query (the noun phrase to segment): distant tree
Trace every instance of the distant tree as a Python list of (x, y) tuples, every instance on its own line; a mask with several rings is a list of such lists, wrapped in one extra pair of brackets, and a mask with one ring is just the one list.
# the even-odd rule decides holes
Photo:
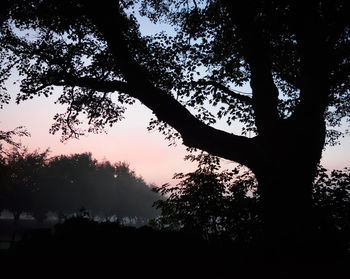
[(91, 182), (94, 187), (90, 189), (93, 191), (92, 196), (93, 198), (88, 205), (88, 209), (92, 210), (95, 214), (99, 216), (109, 218), (112, 214), (111, 209), (114, 203), (118, 202), (120, 198), (114, 191), (114, 186), (116, 182), (115, 171), (115, 167), (109, 161), (105, 161), (107, 162), (98, 163), (94, 172), (91, 177)]
[(0, 158), (0, 214), (6, 207), (5, 208), (5, 203), (4, 192), (8, 191), (7, 190), (8, 184), (8, 169), (3, 158), (1, 156)]
[[(12, 148), (12, 150), (21, 148), (21, 144), (13, 138), (17, 137), (26, 136), (30, 136), (29, 132), (23, 127), (19, 126), (12, 130), (6, 131), (0, 130), (0, 213), (4, 208), (5, 202), (1, 193), (3, 193), (9, 186), (10, 171), (7, 165), (7, 161), (8, 157), (12, 152), (8, 150)], [(1, 104), (0, 107), (1, 109)]]
[(247, 171), (239, 172), (238, 167), (232, 171), (224, 170), (220, 170), (219, 158), (211, 156), (207, 154), (202, 153), (197, 156), (191, 155), (186, 158), (198, 161), (198, 167), (196, 171), (185, 174), (181, 173), (175, 174), (174, 178), (182, 180), (176, 187), (170, 187), (167, 183), (159, 188), (155, 188), (155, 191), (161, 193), (164, 199), (156, 201), (154, 205), (161, 210), (161, 216), (153, 221), (153, 225), (162, 228), (181, 230), (187, 230), (197, 232), (207, 239), (213, 239), (222, 237), (242, 241), (250, 241), (253, 235), (258, 228), (259, 221), (257, 203), (258, 197), (256, 188), (257, 184), (253, 175)]
[[(0, 194), (0, 200), (3, 202), (2, 207), (10, 211), (14, 215), (12, 241), (15, 241), (18, 224), (21, 214), (25, 212), (32, 213), (36, 216), (39, 216), (37, 209), (37, 205), (35, 205), (35, 197), (38, 193), (40, 189), (38, 183), (41, 171), (46, 164), (49, 151), (39, 152), (40, 151), (29, 152), (25, 149), (17, 149), (15, 148), (7, 154), (5, 166), (6, 166), (6, 172), (7, 182), (6, 187), (2, 188)], [(43, 213), (40, 207), (40, 220), (45, 219), (46, 208)]]
[(146, 183), (142, 178), (137, 176), (133, 170), (131, 170), (129, 164), (124, 162), (120, 162), (115, 165), (115, 176), (114, 195), (117, 199), (113, 206), (112, 211), (119, 216), (124, 217), (138, 217), (138, 219), (147, 219), (152, 218), (158, 215), (158, 211), (151, 207), (152, 205), (160, 196), (151, 191), (151, 186), (146, 184)]
[(149, 218), (154, 217), (156, 211), (152, 208), (152, 204), (158, 197), (153, 193), (148, 185), (131, 170), (128, 165), (124, 163), (120, 163), (113, 165), (109, 162), (104, 162), (100, 163), (93, 159), (91, 153), (83, 153), (81, 154), (74, 154), (67, 156), (58, 156), (51, 159), (46, 168), (44, 176), (41, 179), (41, 199), (51, 211), (56, 212), (61, 216), (73, 214), (83, 207), (90, 212), (91, 216), (108, 217), (112, 215), (116, 215), (120, 217), (131, 217), (136, 216), (144, 218)]
[(48, 164), (45, 176), (45, 181), (42, 181), (43, 185), (43, 199), (49, 200), (50, 208), (53, 212), (57, 212), (61, 215), (68, 215), (78, 211), (80, 208), (84, 207), (88, 209), (93, 209), (89, 208), (95, 197), (94, 193), (94, 189), (100, 186), (100, 184), (95, 185), (96, 181), (93, 179), (97, 168), (97, 161), (93, 159), (91, 153), (83, 153), (81, 154), (63, 155), (52, 158)]
[(128, 217), (145, 223), (149, 218), (157, 216), (158, 211), (152, 208), (152, 203), (160, 197), (151, 190), (151, 186), (147, 185), (143, 179), (135, 174), (126, 163), (118, 163), (113, 165), (109, 162), (98, 163), (91, 153), (87, 153), (58, 156), (48, 159), (48, 150), (42, 152), (36, 151), (30, 152), (26, 149), (13, 149), (12, 152), (8, 152), (6, 157), (0, 158), (4, 172), (1, 172), (2, 178), (6, 183), (0, 185), (0, 192), (1, 210), (8, 209), (14, 214), (16, 225), (22, 212), (30, 213), (37, 220), (41, 222), (45, 219), (48, 211), (56, 212), (59, 218), (77, 213), (82, 208), (88, 209), (90, 216), (109, 217), (116, 215), (121, 218)]

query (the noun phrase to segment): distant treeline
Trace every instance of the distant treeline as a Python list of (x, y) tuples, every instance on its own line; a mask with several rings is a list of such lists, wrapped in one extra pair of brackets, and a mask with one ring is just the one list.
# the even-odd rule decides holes
[(7, 209), (14, 215), (15, 220), (19, 218), (22, 213), (29, 213), (40, 222), (46, 219), (48, 212), (54, 212), (59, 219), (74, 214), (83, 208), (92, 216), (98, 216), (103, 218), (116, 217), (121, 220), (125, 217), (143, 219), (153, 218), (158, 215), (157, 209), (152, 208), (153, 202), (159, 199), (160, 195), (150, 190), (155, 185), (147, 185), (141, 177), (136, 176), (135, 172), (130, 169), (128, 164), (120, 162), (113, 164), (109, 162), (99, 162), (89, 153), (56, 156), (49, 159), (49, 150), (42, 152), (37, 151), (31, 152), (21, 149), (14, 149), (5, 156), (1, 156), (0, 169), (0, 212)]

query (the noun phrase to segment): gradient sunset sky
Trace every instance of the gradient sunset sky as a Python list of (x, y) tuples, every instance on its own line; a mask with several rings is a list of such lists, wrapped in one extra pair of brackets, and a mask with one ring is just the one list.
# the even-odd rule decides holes
[[(108, 134), (87, 134), (78, 140), (72, 139), (64, 143), (60, 142), (60, 134), (53, 135), (49, 134), (50, 127), (53, 122), (53, 117), (57, 112), (64, 111), (63, 106), (54, 104), (55, 96), (47, 98), (40, 97), (15, 105), (14, 98), (17, 89), (13, 87), (10, 91), (13, 97), (10, 104), (5, 106), (0, 112), (0, 130), (10, 130), (18, 126), (25, 126), (31, 134), (31, 138), (21, 137), (21, 142), (31, 150), (39, 149), (43, 151), (47, 148), (51, 148), (51, 155), (91, 152), (94, 158), (100, 161), (105, 160), (112, 162), (125, 161), (129, 162), (131, 167), (149, 183), (155, 183), (159, 185), (169, 182), (173, 184), (172, 177), (175, 172), (187, 172), (195, 169), (197, 164), (183, 161), (187, 149), (180, 142), (175, 146), (168, 146), (169, 142), (165, 140), (163, 135), (156, 131), (147, 132), (147, 126), (152, 115), (151, 111), (138, 102), (134, 105), (129, 107), (125, 115), (125, 119), (107, 130)], [(350, 137), (346, 137), (341, 140), (341, 146), (327, 147), (323, 154), (322, 163), (326, 168), (342, 168), (350, 165)], [(214, 126), (233, 132), (240, 130), (236, 127), (227, 127), (221, 122)], [(224, 160), (223, 168), (234, 168), (234, 163)]]
[[(130, 167), (135, 170), (136, 174), (142, 176), (147, 183), (155, 183), (159, 185), (169, 182), (173, 184), (172, 177), (175, 172), (187, 172), (195, 169), (196, 163), (185, 162), (183, 158), (186, 153), (186, 148), (179, 141), (177, 146), (168, 146), (169, 142), (165, 140), (163, 135), (156, 131), (147, 132), (147, 126), (152, 116), (152, 112), (138, 102), (134, 105), (129, 107), (125, 115), (125, 119), (107, 130), (109, 134), (90, 134), (77, 140), (72, 139), (64, 143), (60, 143), (60, 134), (54, 135), (49, 134), (50, 127), (53, 122), (53, 116), (58, 112), (64, 112), (64, 107), (53, 104), (57, 97), (53, 96), (48, 98), (40, 97), (16, 105), (14, 100), (19, 88), (11, 85), (8, 90), (12, 97), (11, 103), (0, 110), (0, 130), (11, 130), (18, 126), (25, 126), (31, 134), (31, 138), (21, 138), (22, 143), (31, 150), (50, 148), (52, 156), (56, 155), (87, 152), (91, 152), (94, 158), (100, 161), (107, 160), (111, 162), (126, 161), (130, 163)], [(327, 169), (342, 168), (350, 165), (350, 136), (341, 139), (341, 146), (327, 147), (323, 154), (322, 163)], [(146, 19), (140, 18), (142, 34), (151, 34), (169, 28), (163, 25), (153, 25)], [(239, 127), (228, 127), (221, 121), (215, 127), (224, 129), (230, 132), (239, 132)], [(234, 163), (224, 160), (223, 167), (228, 168), (235, 167)]]

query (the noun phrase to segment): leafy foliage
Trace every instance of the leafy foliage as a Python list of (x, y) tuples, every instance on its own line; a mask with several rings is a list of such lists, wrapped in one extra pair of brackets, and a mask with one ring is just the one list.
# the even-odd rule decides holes
[(324, 222), (330, 224), (339, 231), (343, 232), (344, 235), (348, 235), (350, 230), (350, 172), (349, 168), (345, 168), (342, 170), (333, 170), (330, 172), (319, 166), (318, 175), (315, 180), (313, 190), (313, 196), (315, 204), (322, 212), (325, 219)]
[[(179, 185), (172, 187), (167, 184), (154, 190), (165, 198), (154, 203), (155, 207), (161, 209), (162, 215), (150, 223), (155, 227), (168, 230), (190, 231), (200, 233), (205, 239), (215, 239), (222, 238), (246, 242), (252, 241), (261, 228), (261, 218), (259, 214), (259, 198), (257, 182), (251, 172), (236, 167), (233, 171), (221, 170), (218, 158), (202, 153), (197, 156), (189, 155), (186, 159), (198, 161), (198, 167), (194, 172), (185, 174), (181, 173), (175, 174), (174, 178), (180, 179)], [(322, 232), (333, 230), (339, 232), (338, 236), (345, 242), (349, 241), (350, 221), (350, 176), (349, 169), (329, 171), (319, 166), (318, 174), (313, 184), (313, 202), (319, 213), (318, 228)]]
[[(163, 1), (144, 0), (140, 1), (119, 1), (119, 28), (132, 57), (146, 71), (148, 80), (155, 86), (174, 96), (182, 105), (191, 109), (198, 118), (209, 125), (224, 117), (229, 125), (236, 121), (246, 124), (242, 132), (256, 131), (251, 95), (233, 89), (249, 82), (251, 71), (243, 34), (239, 27), (240, 19), (233, 18), (229, 11), (231, 6), (249, 18), (254, 13), (258, 13), (254, 20), (262, 34), (268, 36), (272, 65), (272, 74), (279, 91), (278, 107), (281, 118), (289, 118), (299, 102), (301, 71), (301, 52), (296, 39), (298, 25), (293, 19), (299, 10), (288, 2), (279, 3), (275, 2), (269, 6), (263, 1), (254, 1), (247, 13), (245, 5), (225, 3), (221, 1), (181, 1), (171, 0)], [(27, 0), (10, 4), (8, 18), (3, 20), (1, 28), (0, 83), (5, 91), (4, 83), (14, 67), (20, 73), (21, 92), (17, 97), (18, 102), (43, 94), (48, 97), (55, 86), (64, 86), (63, 93), (56, 102), (67, 105), (66, 113), (56, 115), (51, 132), (62, 131), (62, 139), (79, 136), (86, 131), (99, 132), (107, 125), (111, 125), (122, 119), (126, 106), (135, 100), (127, 95), (130, 91), (124, 86), (102, 89), (96, 84), (125, 81), (118, 59), (112, 53), (105, 39), (89, 17), (88, 6), (79, 1), (64, 1), (50, 0), (42, 2)], [(327, 115), (328, 126), (337, 128), (343, 119), (349, 118), (348, 99), (347, 52), (349, 29), (340, 27), (347, 6), (341, 0), (332, 6), (321, 0), (317, 12), (322, 24), (324, 35), (332, 46), (331, 84), (332, 98)], [(135, 13), (138, 6), (140, 15), (146, 16), (154, 22), (165, 22), (176, 29), (174, 34), (159, 33), (153, 36), (142, 36)], [(330, 142), (334, 142), (342, 133), (337, 130), (328, 134)], [(80, 128), (84, 113), (90, 126), (86, 129)], [(0, 98), (5, 104), (8, 100), (8, 95), (1, 93)], [(207, 109), (210, 104), (214, 109)], [(118, 92), (117, 96), (111, 92)]]
[(23, 126), (19, 126), (12, 130), (8, 131), (6, 131), (0, 130), (0, 157), (6, 157), (6, 149), (3, 144), (12, 146), (14, 148), (20, 148), (21, 146), (22, 145), (13, 138), (15, 137), (30, 136), (30, 134)]
[(170, 187), (166, 184), (155, 190), (167, 199), (155, 202), (156, 208), (162, 209), (162, 216), (153, 221), (155, 226), (162, 228), (180, 230), (186, 230), (198, 232), (207, 239), (218, 238), (218, 237), (236, 239), (243, 241), (249, 241), (257, 229), (259, 221), (257, 204), (258, 198), (256, 186), (256, 182), (252, 174), (247, 171), (240, 172), (238, 167), (231, 171), (225, 170), (220, 172), (220, 167), (219, 158), (202, 153), (197, 156), (193, 155), (189, 155), (186, 159), (198, 161), (198, 167), (196, 171), (187, 174), (179, 173), (173, 177), (177, 179), (181, 179), (180, 183), (174, 187)]
[[(302, 78), (302, 51), (300, 46), (305, 42), (299, 42), (298, 23), (294, 20), (299, 12), (298, 8), (307, 10), (301, 6), (295, 5), (288, 1), (281, 2), (271, 1), (250, 1), (246, 4), (238, 3), (229, 3), (225, 1), (181, 1), (171, 0), (163, 1), (143, 0), (140, 12), (155, 22), (165, 22), (175, 27), (177, 31), (176, 36), (169, 42), (181, 58), (183, 78), (177, 91), (181, 96), (190, 100), (187, 105), (197, 108), (205, 109), (209, 104), (217, 108), (215, 117), (212, 121), (224, 117), (229, 125), (236, 120), (240, 121), (246, 125), (243, 129), (244, 135), (251, 131), (257, 133), (254, 118), (254, 112), (251, 102), (246, 102), (247, 98), (242, 98), (246, 93), (234, 90), (236, 86), (242, 86), (251, 80), (251, 65), (247, 53), (250, 51), (244, 41), (251, 27), (248, 18), (258, 25), (259, 32), (267, 37), (269, 51), (265, 55), (271, 55), (272, 71), (273, 78), (278, 90), (278, 112), (282, 119), (289, 118), (293, 113), (300, 100), (300, 89)], [(332, 99), (330, 103), (326, 118), (329, 131), (327, 138), (330, 144), (335, 144), (344, 131), (339, 131), (339, 127), (342, 120), (349, 119), (348, 98), (348, 69), (346, 64), (349, 58), (348, 47), (349, 30), (345, 16), (348, 6), (341, 1), (331, 4), (326, 1), (314, 1), (311, 5), (319, 5), (315, 12), (320, 19), (319, 25), (324, 29), (318, 31), (329, 44), (332, 59), (330, 79)], [(230, 13), (230, 9), (235, 10), (235, 17)], [(245, 27), (239, 26), (244, 21)]]
[(5, 169), (4, 176), (6, 183), (2, 185), (1, 192), (2, 207), (1, 210), (5, 208), (11, 211), (18, 218), (22, 212), (31, 212), (37, 205), (34, 198), (37, 194), (40, 188), (39, 184), (40, 178), (43, 169), (47, 163), (49, 150), (43, 152), (35, 151), (31, 153), (28, 150), (14, 149), (13, 150), (6, 159), (6, 164), (2, 167)]
[[(62, 94), (56, 102), (67, 106), (67, 111), (54, 117), (55, 122), (49, 132), (53, 133), (62, 130), (62, 140), (72, 137), (77, 138), (85, 132), (101, 132), (104, 126), (111, 126), (116, 122), (122, 119), (127, 105), (134, 104), (134, 99), (125, 94), (128, 86), (123, 86), (124, 79), (118, 66), (118, 62), (111, 54), (106, 43), (96, 28), (86, 17), (83, 10), (79, 11), (79, 4), (72, 1), (53, 1), (45, 3), (35, 3), (31, 1), (24, 1), (20, 6), (15, 5), (11, 11), (9, 20), (2, 28), (0, 46), (4, 57), (1, 61), (4, 67), (16, 69), (20, 75), (21, 92), (17, 97), (17, 103), (40, 95), (51, 96), (55, 86), (63, 86)], [(121, 7), (121, 29), (134, 58), (149, 71), (148, 77), (156, 85), (169, 91), (172, 87), (171, 83), (176, 79), (174, 70), (162, 72), (172, 64), (168, 54), (171, 46), (165, 47), (160, 40), (166, 36), (161, 34), (154, 39), (150, 37), (141, 37), (135, 16), (126, 14), (123, 9), (128, 9), (130, 3), (125, 3)], [(114, 82), (122, 85), (118, 88), (110, 87), (99, 90), (98, 83)], [(86, 116), (89, 125), (87, 129), (79, 128)], [(5, 82), (9, 75), (1, 75)], [(13, 61), (9, 66), (4, 62), (8, 60)], [(56, 12), (68, 17), (63, 19)], [(82, 82), (76, 83), (79, 78), (83, 78)], [(118, 90), (118, 96), (112, 93)], [(67, 13), (67, 6), (72, 10)]]
[(48, 151), (41, 153), (37, 151), (32, 153), (26, 150), (22, 152), (12, 151), (4, 165), (4, 179), (7, 183), (2, 184), (1, 193), (2, 209), (7, 209), (14, 213), (30, 213), (39, 221), (45, 220), (48, 211), (55, 212), (61, 217), (74, 214), (81, 208), (86, 208), (91, 216), (98, 216), (106, 218), (116, 216), (121, 222), (124, 217), (137, 218), (144, 222), (149, 218), (156, 217), (157, 211), (152, 208), (152, 203), (157, 199), (157, 195), (153, 193), (143, 179), (130, 170), (129, 165), (121, 162), (113, 165), (109, 162), (98, 163), (90, 153), (77, 154), (48, 158)]

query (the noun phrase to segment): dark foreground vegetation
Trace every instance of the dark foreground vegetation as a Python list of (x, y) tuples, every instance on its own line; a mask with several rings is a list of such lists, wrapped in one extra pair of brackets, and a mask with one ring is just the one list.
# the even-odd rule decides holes
[(27, 232), (26, 237), (10, 250), (1, 251), (1, 260), (4, 268), (11, 268), (14, 275), (21, 274), (33, 274), (40, 275), (45, 274), (49, 271), (56, 275), (70, 274), (70, 276), (104, 276), (110, 273), (117, 278), (141, 278), (244, 278), (272, 278), (345, 278), (350, 275), (348, 268), (350, 260), (348, 256), (336, 257), (319, 257), (315, 254), (314, 258), (305, 259), (297, 263), (284, 259), (272, 261), (259, 252), (259, 247), (243, 245), (234, 241), (219, 239), (210, 241), (203, 239), (200, 234), (186, 231), (157, 230), (147, 226), (138, 228), (123, 226), (115, 222), (105, 222), (99, 223), (90, 219), (79, 216), (65, 221), (63, 224), (56, 225), (54, 229), (38, 229)]
[(106, 220), (102, 221), (95, 221), (87, 210), (81, 210), (78, 215), (52, 227), (45, 227), (22, 230), (22, 238), (9, 249), (0, 251), (4, 263), (9, 267), (24, 266), (26, 270), (37, 272), (38, 265), (60, 272), (75, 272), (81, 276), (114, 272), (120, 276), (128, 276), (132, 278), (147, 276), (154, 278), (252, 278), (330, 278), (347, 278), (350, 274), (348, 267), (350, 263), (349, 249), (350, 235), (350, 200), (349, 196), (350, 182), (350, 174), (348, 170), (330, 172), (320, 167), (313, 188), (313, 200), (315, 215), (320, 217), (315, 221), (318, 229), (314, 231), (306, 252), (292, 247), (293, 243), (280, 247), (281, 251), (277, 254), (268, 250), (261, 237), (262, 229), (260, 214), (260, 199), (256, 180), (249, 170), (237, 168), (232, 171), (222, 170), (218, 158), (202, 153), (196, 156), (192, 155), (187, 158), (198, 161), (198, 169), (191, 173), (175, 175), (181, 180), (176, 187), (165, 185), (155, 190), (166, 196), (156, 202), (155, 206), (162, 210), (161, 216), (154, 218), (148, 225), (137, 228)]

